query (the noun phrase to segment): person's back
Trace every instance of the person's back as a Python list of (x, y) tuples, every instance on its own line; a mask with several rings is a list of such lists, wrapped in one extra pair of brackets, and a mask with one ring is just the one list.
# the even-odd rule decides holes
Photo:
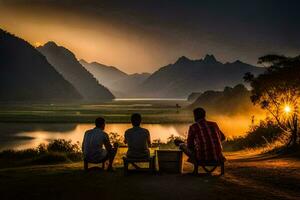
[(219, 161), (223, 159), (222, 150), (222, 146), (221, 142), (224, 138), (223, 134), (220, 130), (218, 126), (215, 122), (207, 121), (204, 119), (202, 119), (190, 126), (189, 135), (188, 139), (187, 144), (189, 148), (193, 148), (195, 151), (195, 156), (197, 161)]
[(92, 162), (95, 162), (102, 159), (103, 157), (104, 159), (107, 154), (107, 152), (103, 147), (103, 145), (108, 141), (108, 137), (106, 133), (102, 130), (101, 129), (96, 127), (96, 128), (86, 131), (83, 142), (83, 151), (84, 157), (88, 160)]
[(127, 154), (128, 157), (134, 157), (138, 158), (143, 157), (148, 157), (149, 155), (148, 142), (149, 134), (148, 130), (140, 127), (135, 127), (128, 129), (125, 133), (125, 139), (128, 145), (128, 149)]
[(180, 147), (179, 148), (189, 157), (188, 161), (193, 163), (197, 162), (214, 161), (224, 161), (226, 160), (222, 153), (222, 141), (225, 140), (225, 137), (215, 122), (208, 121), (205, 119), (206, 113), (203, 108), (197, 108), (193, 110), (195, 123), (190, 126), (188, 131), (187, 144), (179, 139), (174, 140), (175, 145)]
[(124, 137), (125, 141), (124, 142), (128, 144), (128, 146), (127, 157), (138, 158), (142, 158), (149, 157), (150, 154), (149, 147), (151, 144), (149, 131), (146, 129), (140, 127), (141, 120), (141, 116), (138, 114), (133, 114), (131, 118), (133, 126), (133, 127), (127, 130), (126, 131)]

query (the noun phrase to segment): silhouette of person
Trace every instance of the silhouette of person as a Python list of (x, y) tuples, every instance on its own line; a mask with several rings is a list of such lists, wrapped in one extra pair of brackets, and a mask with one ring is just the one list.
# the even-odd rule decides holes
[(174, 143), (189, 157), (188, 161), (193, 163), (198, 162), (196, 163), (203, 162), (212, 162), (225, 161), (225, 158), (222, 153), (222, 146), (221, 142), (225, 140), (225, 136), (219, 128), (216, 122), (208, 121), (206, 119), (206, 111), (202, 108), (197, 108), (193, 110), (195, 124), (194, 122), (189, 128), (187, 142), (186, 144), (182, 141), (178, 139), (175, 139)]
[[(99, 163), (104, 162), (108, 160), (109, 164), (107, 170), (113, 170), (112, 164), (118, 149), (118, 144), (115, 143), (113, 148), (112, 146), (109, 139), (108, 135), (105, 131), (104, 133), (105, 126), (105, 122), (104, 118), (100, 117), (95, 120), (95, 128), (92, 129), (85, 132), (82, 144), (82, 149), (84, 157), (85, 160), (91, 163)], [(105, 149), (102, 147), (105, 146)]]
[(127, 157), (134, 158), (146, 158), (150, 156), (149, 146), (151, 146), (151, 143), (150, 134), (148, 130), (144, 128), (140, 127), (141, 121), (142, 123), (142, 118), (140, 114), (136, 113), (131, 115), (131, 122), (133, 127), (125, 131), (124, 139), (124, 143), (129, 145), (128, 146)]

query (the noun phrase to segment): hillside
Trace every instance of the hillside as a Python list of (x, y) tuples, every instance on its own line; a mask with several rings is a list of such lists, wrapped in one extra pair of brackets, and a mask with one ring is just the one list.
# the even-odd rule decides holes
[(68, 102), (81, 100), (81, 96), (71, 84), (67, 81), (50, 65), (45, 57), (26, 41), (11, 34), (1, 29), (0, 30), (0, 65), (1, 69), (0, 78), (0, 102), (58, 102)]
[(236, 114), (249, 113), (249, 112), (254, 110), (258, 111), (256, 107), (254, 106), (250, 100), (250, 97), (251, 93), (244, 85), (240, 84), (232, 88), (233, 87), (225, 87), (223, 91), (214, 91), (210, 90), (203, 93), (187, 108), (193, 109), (197, 107), (202, 107), (208, 110), (209, 112), (221, 114)]
[(100, 84), (98, 82), (93, 76), (93, 75), (86, 70), (78, 61), (73, 53), (69, 50), (61, 46), (59, 46), (53, 42), (49, 42), (42, 46), (37, 48), (42, 54), (46, 56), (47, 59), (57, 71), (63, 75), (65, 79), (69, 81), (79, 92), (84, 98), (84, 101), (89, 102), (97, 102), (101, 101), (110, 100), (114, 98), (111, 92), (106, 88)]
[(96, 62), (93, 62), (89, 63), (84, 60), (80, 60), (80, 62), (99, 82), (108, 88), (113, 92), (115, 96), (120, 97), (127, 97), (135, 94), (137, 87), (151, 75), (148, 73), (143, 73), (127, 74), (124, 72), (115, 67), (111, 66), (107, 66)]
[(141, 84), (138, 91), (142, 96), (149, 97), (180, 97), (185, 98), (193, 92), (201, 92), (209, 90), (220, 90), (227, 86), (233, 86), (243, 82), (243, 77), (245, 73), (250, 72), (256, 75), (263, 72), (264, 68), (254, 66), (238, 61), (231, 63), (226, 63), (224, 64), (216, 60), (213, 55), (207, 55), (204, 59), (196, 60), (191, 60), (185, 57), (181, 57), (174, 63), (161, 68), (155, 72)]

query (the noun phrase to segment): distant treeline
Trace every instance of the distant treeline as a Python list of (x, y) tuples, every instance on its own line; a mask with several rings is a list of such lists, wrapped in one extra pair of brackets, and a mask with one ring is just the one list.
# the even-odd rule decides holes
[(192, 109), (196, 107), (202, 107), (206, 109), (212, 113), (233, 114), (241, 114), (248, 113), (252, 111), (257, 111), (260, 109), (252, 105), (250, 98), (251, 93), (243, 84), (239, 84), (234, 87), (225, 87), (223, 91), (207, 91), (199, 95), (199, 96), (187, 109)]

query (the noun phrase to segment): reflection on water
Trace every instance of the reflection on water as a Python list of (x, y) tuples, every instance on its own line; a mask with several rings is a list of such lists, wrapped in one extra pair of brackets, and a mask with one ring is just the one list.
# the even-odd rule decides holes
[[(0, 138), (5, 137), (5, 140), (0, 139), (0, 150), (7, 149), (19, 149), (32, 148), (37, 146), (41, 143), (46, 143), (54, 139), (65, 139), (75, 141), (73, 142), (80, 141), (81, 143), (85, 131), (94, 127), (94, 125), (92, 124), (39, 124), (39, 128), (40, 127), (44, 126), (44, 129), (41, 128), (29, 130), (30, 129), (26, 127), (31, 125), (31, 126), (35, 127), (35, 124), (28, 124), (8, 123), (10, 124), (5, 124), (5, 126), (10, 136), (5, 136), (1, 134)], [(165, 142), (170, 135), (178, 136), (182, 136), (186, 133), (188, 128), (188, 124), (145, 124), (142, 126), (150, 131), (152, 140), (159, 139), (164, 142)], [(131, 124), (107, 124), (105, 130), (107, 133), (114, 132), (123, 135), (126, 130), (131, 127)], [(63, 130), (58, 128), (57, 130), (50, 129), (46, 126), (50, 126), (53, 128), (54, 125), (58, 127), (64, 126), (73, 127), (72, 129), (65, 129)], [(25, 129), (21, 130), (20, 128), (16, 129), (16, 132), (13, 132), (14, 127), (22, 126)], [(2, 131), (3, 129), (3, 124), (0, 124)]]
[[(41, 143), (46, 143), (54, 139), (64, 139), (71, 140), (74, 142), (81, 142), (85, 131), (94, 127), (94, 124), (81, 124), (59, 123), (0, 123), (0, 150), (7, 149), (17, 149), (32, 148), (37, 146)], [(243, 116), (234, 117), (222, 116), (213, 116), (211, 119), (217, 122), (224, 133), (227, 137), (238, 136), (244, 135), (248, 129), (251, 122), (249, 117)], [(143, 124), (143, 127), (148, 129), (150, 132), (152, 140), (159, 139), (164, 143), (171, 135), (178, 136), (183, 136), (187, 134), (189, 124)], [(126, 129), (130, 128), (132, 124), (107, 124), (105, 130), (107, 133), (114, 132), (123, 135)]]

